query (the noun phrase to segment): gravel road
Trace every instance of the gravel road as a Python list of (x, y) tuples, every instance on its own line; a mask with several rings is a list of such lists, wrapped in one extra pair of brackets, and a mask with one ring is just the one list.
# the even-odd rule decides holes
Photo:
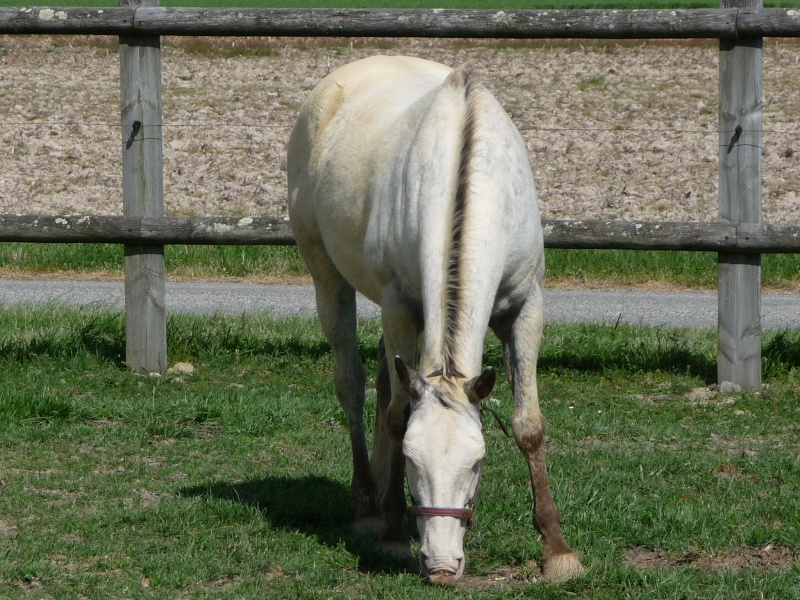
[[(580, 322), (623, 323), (696, 327), (715, 327), (717, 316), (717, 295), (715, 291), (678, 291), (674, 292), (621, 289), (545, 289), (545, 319), (549, 322)], [(313, 288), (309, 285), (290, 285), (192, 281), (177, 282), (167, 281), (167, 310), (172, 313), (222, 314), (233, 315), (269, 312), (282, 316), (298, 315), (309, 316), (315, 313)], [(64, 280), (41, 277), (34, 279), (16, 279), (0, 278), (0, 306), (54, 302), (82, 306), (103, 306), (120, 309), (124, 306), (123, 282), (113, 281), (86, 281)], [(788, 293), (764, 293), (762, 297), (763, 329), (800, 328), (800, 295)], [(362, 317), (379, 317), (379, 307), (359, 296), (359, 311)]]

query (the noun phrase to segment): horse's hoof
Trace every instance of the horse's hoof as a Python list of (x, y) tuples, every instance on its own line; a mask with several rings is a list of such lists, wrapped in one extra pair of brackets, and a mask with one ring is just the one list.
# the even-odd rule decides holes
[(553, 582), (558, 582), (565, 581), (582, 576), (586, 572), (574, 551), (566, 553), (553, 555), (545, 559), (542, 571), (545, 580)]

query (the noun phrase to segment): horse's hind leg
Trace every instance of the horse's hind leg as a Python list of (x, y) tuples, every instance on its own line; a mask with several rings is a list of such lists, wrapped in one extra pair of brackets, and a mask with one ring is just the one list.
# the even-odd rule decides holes
[(515, 439), (528, 464), (533, 489), (534, 505), (533, 524), (543, 537), (543, 573), (546, 578), (552, 580), (568, 579), (583, 574), (583, 568), (577, 556), (567, 543), (561, 529), (559, 513), (553, 500), (548, 480), (544, 449), (545, 431), (544, 419), (539, 406), (536, 375), (536, 363), (542, 335), (543, 321), (541, 293), (537, 290), (527, 301), (513, 323), (494, 328), (506, 347), (506, 365), (511, 371), (515, 404), (512, 422)]
[(346, 415), (352, 447), (353, 475), (351, 490), (356, 504), (355, 524), (357, 528), (378, 528), (380, 523), (380, 512), (377, 505), (374, 483), (371, 472), (364, 430), (365, 372), (358, 351), (356, 320), (356, 302), (354, 289), (338, 272), (324, 251), (314, 252), (310, 249), (301, 247), (301, 251), (314, 281), (318, 314), (324, 335), (332, 347), (334, 359), (334, 380), (337, 397)]
[(384, 362), (380, 363), (376, 387), (378, 396), (373, 457), (372, 463), (381, 509), (385, 520), (381, 538), (381, 548), (399, 556), (410, 556), (410, 549), (405, 528), (406, 505), (405, 490), (405, 458), (401, 449), (405, 431), (408, 399), (397, 379), (394, 358), (398, 355), (410, 365), (416, 364), (417, 341), (419, 325), (403, 298), (394, 286), (388, 286), (384, 289), (381, 301), (382, 322), (384, 331), (383, 346)]
[(376, 412), (371, 465), (373, 478), (376, 487), (379, 504), (388, 486), (389, 475), (391, 460), (391, 441), (389, 436), (388, 419), (388, 411), (391, 400), (391, 385), (389, 363), (386, 353), (384, 336), (382, 336), (379, 343), (378, 352), (378, 364), (375, 382), (376, 396)]

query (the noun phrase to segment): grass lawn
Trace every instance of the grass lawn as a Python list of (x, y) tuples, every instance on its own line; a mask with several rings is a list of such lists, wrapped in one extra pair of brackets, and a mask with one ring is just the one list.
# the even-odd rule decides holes
[[(547, 285), (669, 285), (683, 287), (714, 289), (717, 284), (717, 257), (714, 253), (605, 250), (546, 250)], [(236, 277), (260, 280), (310, 278), (295, 246), (167, 246), (165, 253), (166, 270), (169, 277), (188, 278), (213, 278)], [(12, 277), (42, 274), (76, 277), (123, 277), (123, 246), (107, 244), (36, 244), (2, 243), (0, 247), (0, 275)], [(762, 284), (769, 289), (796, 290), (800, 281), (800, 255), (771, 254), (762, 256)]]
[[(517, 449), (490, 419), (484, 423), (488, 450), (475, 527), (466, 539), (467, 575), (456, 592), (430, 588), (409, 566), (376, 554), (373, 541), (350, 532), (350, 452), (343, 415), (333, 396), (329, 351), (315, 321), (175, 316), (169, 322), (170, 360), (192, 362), (196, 372), (152, 378), (132, 375), (121, 365), (125, 336), (121, 314), (53, 307), (0, 310), (0, 598), (452, 598), (568, 598), (795, 598), (800, 590), (800, 526), (799, 333), (785, 332), (765, 335), (765, 392), (717, 395), (705, 387), (715, 376), (714, 332), (621, 326), (548, 326), (540, 362), (540, 392), (549, 426), (548, 453), (551, 480), (567, 537), (590, 571), (584, 579), (557, 586), (537, 581), (540, 544), (531, 524), (529, 478)], [(373, 376), (379, 328), (372, 320), (360, 324), (361, 352)], [(512, 399), (501, 377), (493, 396), (507, 421)], [(501, 350), (491, 339), (486, 348), (486, 363), (501, 368)]]
[[(160, 5), (166, 7), (174, 7), (301, 8), (409, 8), (500, 9), (504, 10), (523, 9), (663, 9), (688, 8), (718, 8), (721, 4), (713, 0), (519, 0), (321, 0), (304, 1), (292, 0), (161, 0)], [(0, 0), (0, 6), (93, 6), (106, 7), (119, 6), (119, 2), (111, 0), (34, 0), (27, 2), (16, 0)], [(800, 0), (764, 0), (764, 6), (790, 8), (800, 4)]]

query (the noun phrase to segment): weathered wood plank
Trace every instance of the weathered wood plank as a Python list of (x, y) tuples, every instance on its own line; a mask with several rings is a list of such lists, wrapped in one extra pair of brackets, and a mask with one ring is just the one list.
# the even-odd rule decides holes
[(171, 9), (157, 10), (137, 10), (135, 27), (141, 30), (167, 31), (177, 35), (248, 35), (313, 36), (443, 37), (508, 38), (569, 37), (613, 38), (650, 37), (666, 38), (681, 37), (735, 37), (736, 12), (713, 10), (653, 10), (637, 11), (587, 10), (476, 10), (442, 9), (427, 10), (311, 9), (299, 10)]
[(797, 29), (800, 24), (800, 9), (766, 9), (758, 7), (749, 8), (743, 7), (737, 9), (737, 18), (736, 27), (738, 36), (742, 38), (755, 37), (797, 37)]
[(0, 8), (0, 34), (31, 34), (40, 33), (130, 35), (214, 35), (418, 37), (527, 38), (734, 38), (746, 36), (800, 37), (800, 14), (794, 9), (762, 9), (588, 10), (468, 10), (446, 9), (413, 10), (343, 9), (208, 9), (149, 7), (97, 8)]
[(1, 7), (0, 12), (0, 34), (82, 34), (115, 35), (133, 34), (134, 30), (134, 18), (135, 10), (131, 8), (87, 8), (65, 7), (52, 8), (44, 7)]
[[(216, 245), (291, 245), (295, 243), (289, 220), (284, 217), (165, 217), (0, 215), (0, 242), (67, 243), (110, 243), (152, 245), (187, 244)], [(543, 220), (545, 246), (549, 248), (584, 249), (674, 250), (751, 254), (760, 253), (800, 253), (800, 224), (783, 224), (613, 221), (589, 220), (549, 220)]]
[(680, 222), (599, 221), (543, 220), (545, 246), (549, 248), (580, 249), (678, 250), (685, 251), (707, 251), (727, 253), (793, 253), (800, 249), (800, 224), (773, 224), (769, 225), (719, 222), (712, 223)]
[[(122, 162), (123, 170), (123, 212), (125, 217), (164, 217), (163, 180), (161, 65), (161, 44), (158, 36), (120, 36)], [(167, 368), (166, 313), (163, 245), (127, 244), (125, 250), (126, 363), (130, 369), (137, 372), (164, 372)], [(120, 4), (131, 6), (158, 4), (158, 0), (120, 0)]]
[(273, 217), (268, 218), (232, 217), (161, 217), (85, 216), (72, 215), (56, 216), (0, 215), (0, 242), (83, 243), (155, 244), (159, 245), (178, 244), (249, 245), (291, 245), (295, 243), (288, 219)]
[[(734, 40), (720, 40), (719, 117), (719, 216), (721, 221), (761, 224), (762, 107), (763, 85), (763, 40), (759, 36)], [(750, 389), (761, 389), (761, 258), (759, 254), (720, 254), (718, 261), (718, 380), (733, 382)], [(760, 7), (763, 0), (722, 0), (721, 7)]]

